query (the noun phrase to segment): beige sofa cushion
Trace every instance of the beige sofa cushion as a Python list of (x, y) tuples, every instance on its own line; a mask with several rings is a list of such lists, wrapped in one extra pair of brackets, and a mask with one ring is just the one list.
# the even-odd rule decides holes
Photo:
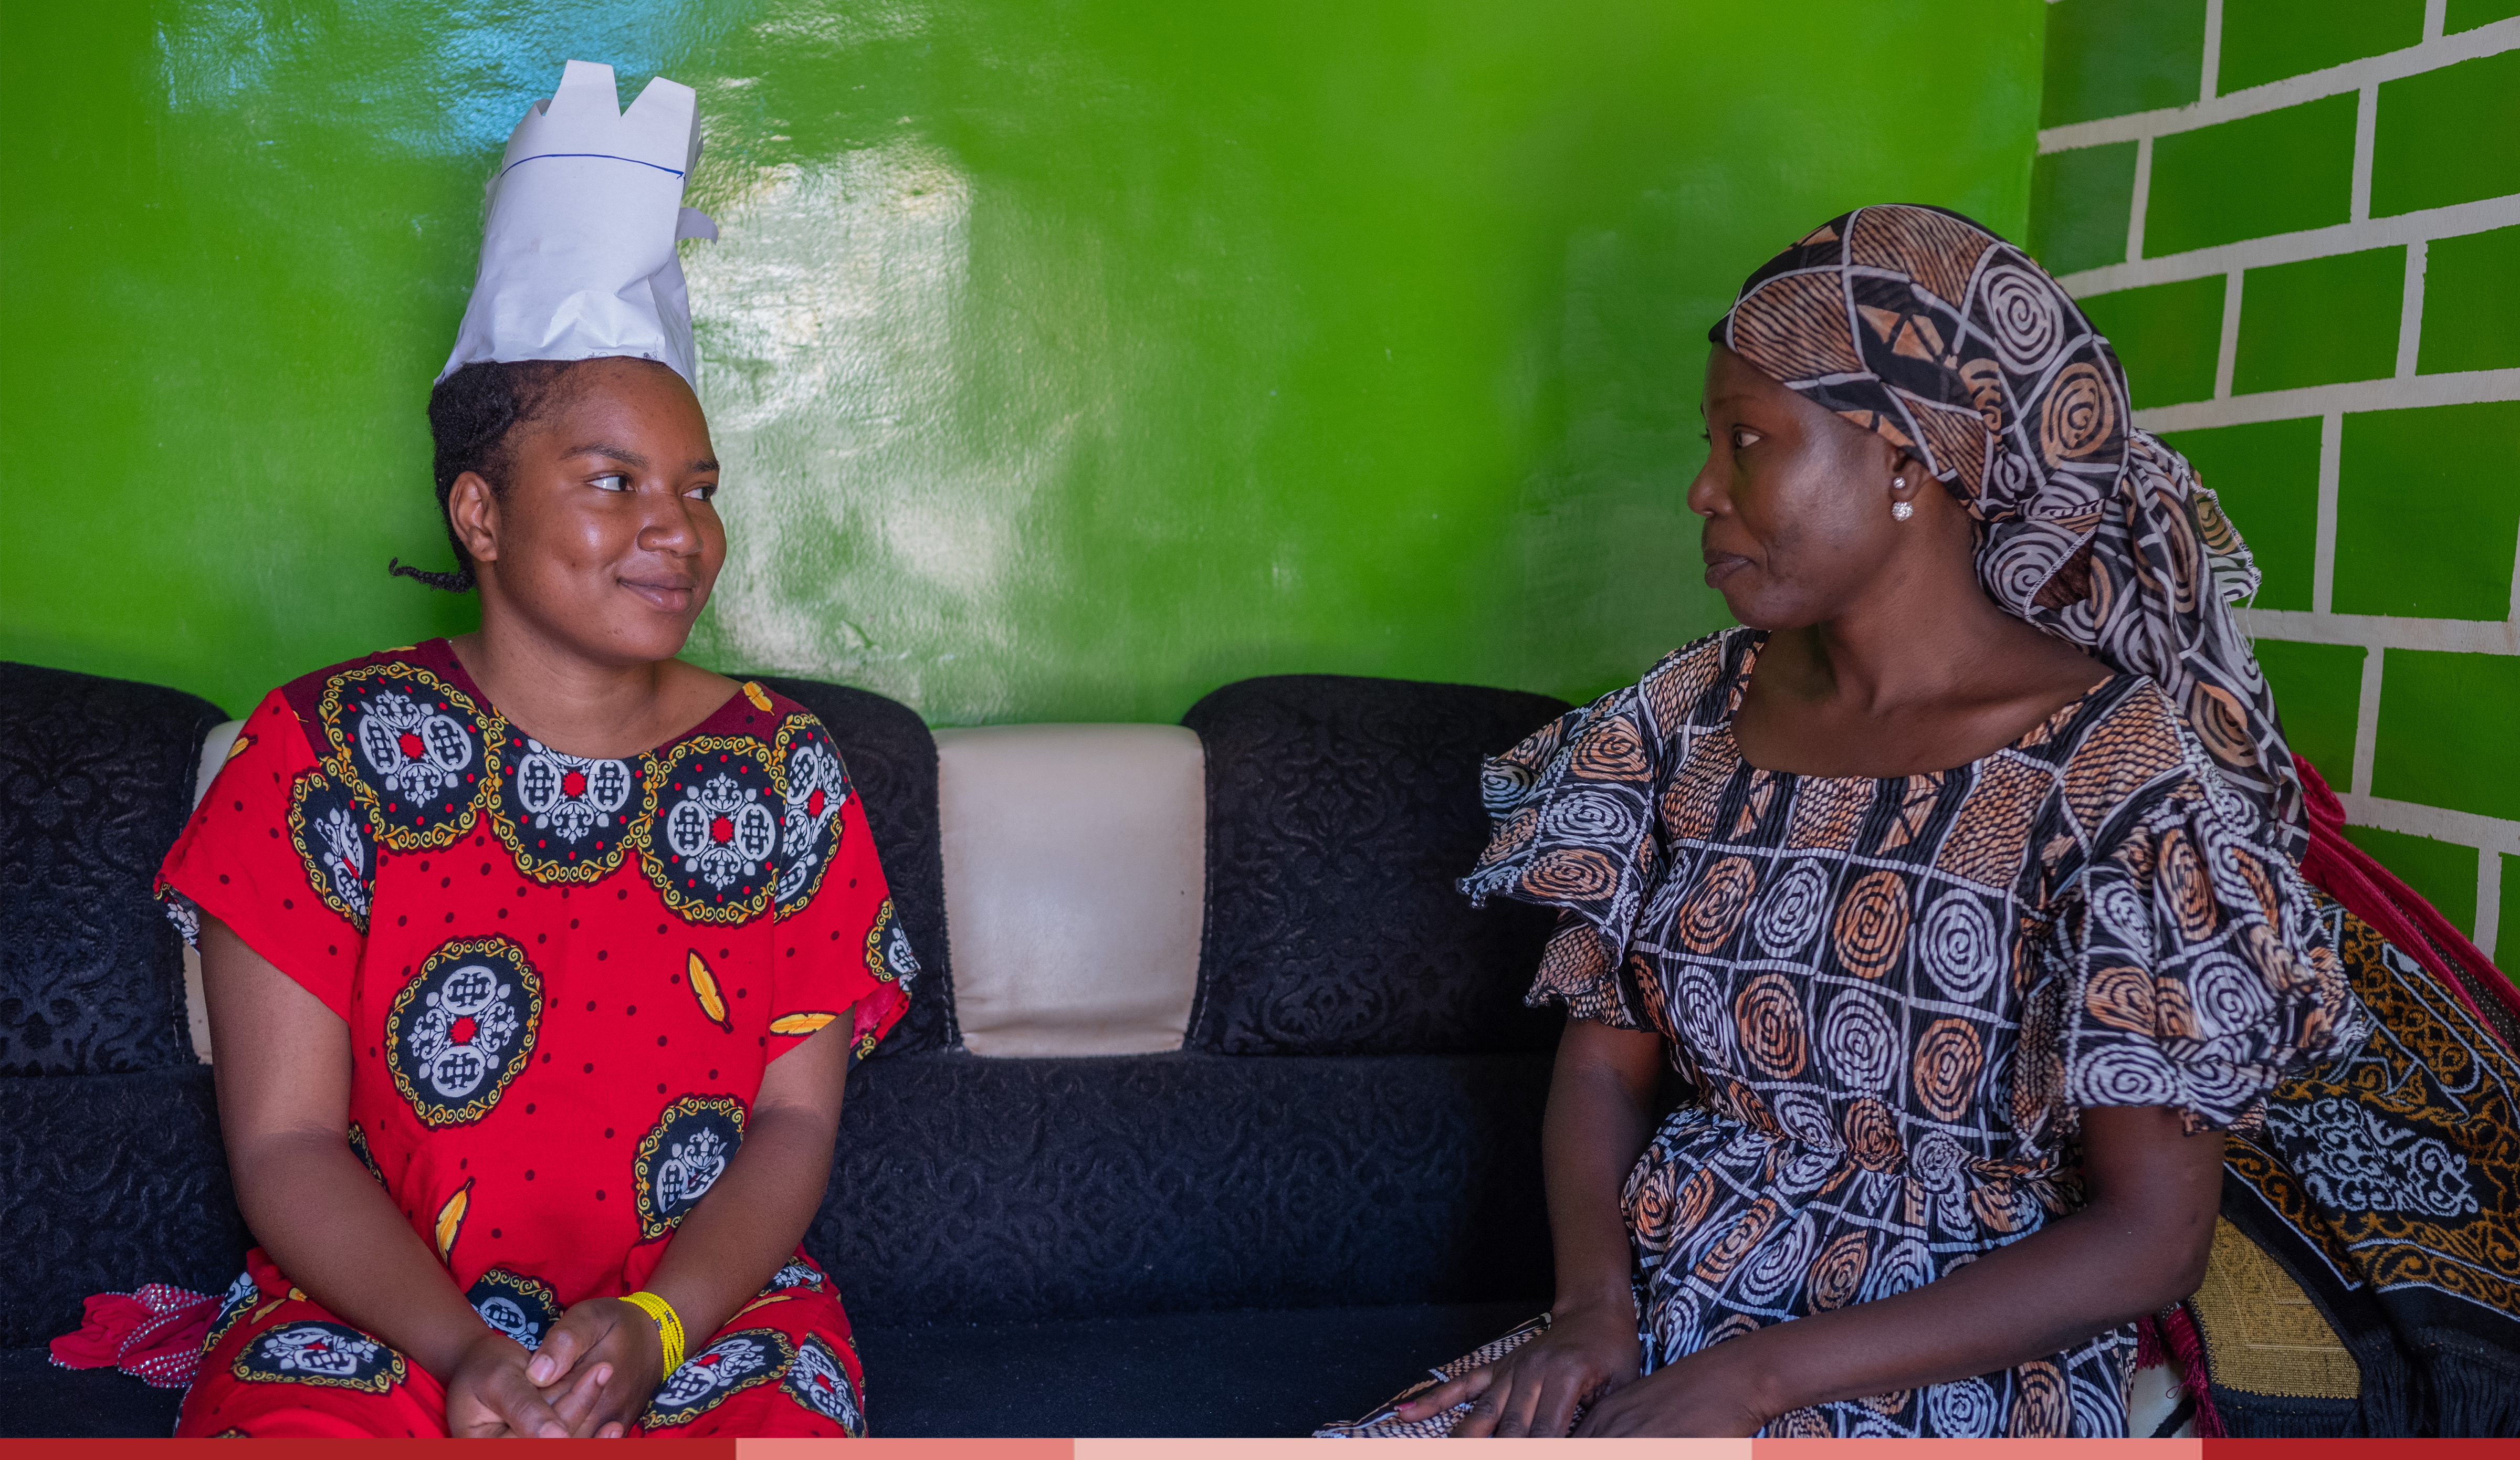
[(1134, 1055), (1180, 1048), (1195, 989), (1204, 893), (1204, 771), (1199, 739), (1183, 727), (1135, 724), (1043, 724), (937, 731), (942, 856), (957, 1014), (967, 1047), (979, 1056)]

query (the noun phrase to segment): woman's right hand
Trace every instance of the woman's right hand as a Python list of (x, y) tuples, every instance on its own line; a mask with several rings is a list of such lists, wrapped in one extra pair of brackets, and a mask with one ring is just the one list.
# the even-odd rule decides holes
[(1567, 1309), (1553, 1315), (1550, 1327), (1495, 1362), (1433, 1389), (1398, 1407), (1398, 1419), (1413, 1422), (1428, 1419), (1467, 1400), (1472, 1405), (1452, 1430), (1453, 1437), (1564, 1437), (1571, 1431), (1578, 1408), (1638, 1378), (1642, 1361), (1634, 1303), (1622, 1300)]
[(595, 1392), (610, 1372), (609, 1366), (591, 1366), (562, 1392), (548, 1392), (534, 1385), (526, 1370), (530, 1356), (523, 1347), (502, 1333), (486, 1329), (467, 1346), (445, 1386), (448, 1434), (455, 1437), (569, 1437), (571, 1426), (562, 1419), (562, 1412), (577, 1413), (591, 1407)]

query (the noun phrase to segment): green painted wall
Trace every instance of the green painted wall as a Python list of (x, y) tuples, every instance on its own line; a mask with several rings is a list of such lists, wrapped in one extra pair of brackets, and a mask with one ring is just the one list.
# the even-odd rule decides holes
[(1681, 493), (1695, 468), (1703, 332), (1746, 270), (1822, 217), (1868, 200), (1942, 202), (2016, 234), (2026, 221), (2047, 7), (2036, 0), (1955, 0), (1922, 17), (1857, 0), (1781, 9), (1704, 0), (1396, 0), (1212, 6), (1085, 0), (753, 0), (670, 4), (108, 0), (0, 12), (0, 82), (16, 118), (0, 255), (0, 435), (22, 482), (0, 541), (0, 656), (183, 685), (240, 710), (272, 682), (371, 648), (466, 627), (470, 605), (383, 575), (389, 554), (442, 566), (422, 408), (471, 283), (482, 180), (516, 117), (571, 55), (614, 63), (626, 95), (658, 70), (698, 87), (709, 148), (694, 184), (725, 241), (686, 246), (734, 550), (695, 653), (719, 667), (816, 673), (895, 694), (938, 721), (1172, 718), (1209, 687), (1254, 673), (1313, 669), (1465, 680), (1585, 695), (1630, 678), (1663, 649), (1719, 623)]
[(2356, 838), (2512, 971), (2520, 962), (2520, 6), (2501, 0), (2223, 0), (2216, 30), (2205, 0), (2062, 0), (2052, 8), (2030, 237), (2127, 360), (2139, 419), (2187, 453), (2254, 548), (2266, 579), (2243, 624), (2254, 635), (2293, 741), (2343, 794)]

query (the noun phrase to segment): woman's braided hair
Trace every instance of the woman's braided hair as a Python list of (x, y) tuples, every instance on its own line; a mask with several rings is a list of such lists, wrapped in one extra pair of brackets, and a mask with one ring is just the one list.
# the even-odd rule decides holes
[(449, 503), (453, 483), (468, 471), (480, 475), (499, 496), (506, 492), (513, 464), (507, 441), (516, 427), (536, 419), (561, 398), (556, 388), (574, 361), (470, 362), (438, 383), (431, 391), (428, 411), (433, 439), (435, 494), (458, 567), (451, 572), (426, 570), (389, 559), (389, 571), (446, 591), (464, 592), (476, 586), (474, 568), (452, 525)]

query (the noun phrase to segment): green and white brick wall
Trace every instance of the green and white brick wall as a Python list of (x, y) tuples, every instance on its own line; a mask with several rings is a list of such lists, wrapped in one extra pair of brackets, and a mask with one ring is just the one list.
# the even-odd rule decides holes
[(2030, 246), (2119, 348), (2139, 423), (2187, 454), (2253, 548), (2266, 580), (2240, 621), (2255, 640), (2292, 742), (2341, 792), (2355, 837), (2510, 970), (2520, 963), (2520, 0), (2056, 0), (2050, 6)]

